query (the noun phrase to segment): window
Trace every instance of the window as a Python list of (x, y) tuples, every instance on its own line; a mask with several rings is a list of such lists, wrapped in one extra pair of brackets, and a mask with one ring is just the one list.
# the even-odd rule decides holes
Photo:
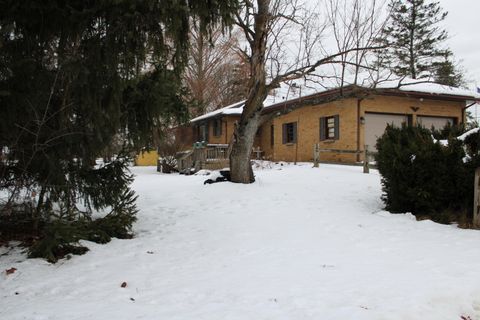
[(213, 122), (213, 135), (218, 137), (222, 135), (222, 123), (221, 119), (215, 119)]
[(197, 141), (209, 142), (208, 141), (208, 124), (206, 123), (201, 123), (197, 128)]
[(333, 116), (324, 117), (320, 118), (320, 140), (338, 140), (339, 138), (339, 115), (335, 115)]
[(274, 146), (274, 125), (271, 125), (270, 130), (270, 145), (273, 146)]
[(297, 139), (297, 123), (295, 122), (290, 122), (292, 123), (287, 123), (283, 124), (283, 131), (282, 129), (283, 137), (283, 144), (287, 144), (296, 143)]

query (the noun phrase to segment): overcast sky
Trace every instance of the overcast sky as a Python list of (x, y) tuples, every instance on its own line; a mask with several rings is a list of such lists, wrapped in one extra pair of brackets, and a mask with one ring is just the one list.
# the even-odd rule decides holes
[(440, 0), (440, 5), (449, 13), (444, 23), (446, 29), (449, 33), (450, 38), (448, 42), (457, 59), (462, 61), (462, 65), (468, 71), (466, 78), (470, 80), (470, 85), (473, 89), (475, 85), (480, 88), (480, 28), (478, 28), (480, 17), (480, 0)]

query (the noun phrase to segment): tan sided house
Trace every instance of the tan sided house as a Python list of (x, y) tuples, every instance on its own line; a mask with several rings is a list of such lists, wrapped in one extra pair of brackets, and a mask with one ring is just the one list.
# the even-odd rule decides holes
[[(313, 160), (313, 149), (315, 144), (319, 144), (321, 150), (320, 161), (342, 163), (357, 163), (363, 160), (365, 147), (374, 152), (376, 140), (384, 131), (388, 123), (399, 126), (403, 123), (410, 125), (420, 124), (428, 128), (442, 128), (447, 124), (457, 124), (465, 122), (466, 108), (480, 100), (480, 95), (471, 91), (429, 83), (418, 83), (398, 86), (398, 82), (393, 86), (387, 83), (373, 89), (352, 85), (320, 91), (302, 96), (300, 91), (283, 95), (269, 96), (264, 104), (264, 114), (268, 119), (259, 129), (252, 152), (252, 158), (260, 158), (275, 161), (296, 161), (305, 162)], [(206, 114), (191, 120), (189, 127), (178, 128), (177, 137), (184, 145), (193, 146), (195, 142), (203, 142), (202, 146), (209, 150), (202, 160), (206, 162), (215, 158), (228, 158), (228, 150), (235, 124), (239, 120), (244, 102), (240, 102)], [(184, 153), (183, 159), (187, 159), (194, 151)]]

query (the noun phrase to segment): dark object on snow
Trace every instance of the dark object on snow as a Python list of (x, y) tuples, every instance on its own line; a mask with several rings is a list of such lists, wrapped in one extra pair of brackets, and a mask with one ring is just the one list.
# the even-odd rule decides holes
[(195, 173), (195, 169), (193, 168), (188, 168), (184, 169), (180, 171), (179, 170), (179, 174), (187, 175), (191, 175)]
[(122, 282), (121, 287), (122, 288), (123, 288), (127, 287), (127, 283), (126, 282)]
[(211, 184), (219, 182), (230, 181), (231, 181), (231, 177), (230, 172), (229, 170), (222, 170), (220, 171), (221, 177), (217, 177), (215, 180), (211, 179), (206, 179), (208, 180), (204, 181), (204, 185), (207, 184)]
[(7, 275), (12, 274), (17, 270), (16, 268), (12, 267), (12, 268), (5, 270)]
[(230, 170), (222, 170), (221, 169), (220, 174), (228, 180), (226, 181), (231, 181), (231, 177)]

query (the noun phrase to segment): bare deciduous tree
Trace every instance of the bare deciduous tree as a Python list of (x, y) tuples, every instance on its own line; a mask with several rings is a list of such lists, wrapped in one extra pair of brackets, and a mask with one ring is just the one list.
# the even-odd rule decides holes
[(212, 111), (218, 108), (238, 101), (244, 99), (246, 92), (245, 78), (249, 75), (245, 71), (247, 65), (242, 56), (237, 53), (234, 49), (238, 44), (238, 32), (228, 35), (219, 27), (213, 31), (210, 37), (200, 32), (197, 26), (191, 32), (190, 57), (188, 65), (184, 76), (186, 84), (189, 89), (194, 102), (195, 106), (191, 112), (194, 116)]
[[(339, 13), (343, 4), (352, 0), (332, 0), (326, 3), (329, 8), (327, 17), (321, 18), (314, 8), (297, 0), (242, 0), (242, 12), (236, 15), (236, 23), (243, 32), (247, 46), (242, 52), (249, 62), (250, 72), (247, 98), (240, 120), (235, 129), (232, 150), (230, 157), (231, 178), (233, 182), (244, 183), (252, 183), (254, 179), (250, 161), (251, 150), (258, 127), (267, 119), (262, 113), (263, 103), (269, 92), (284, 82), (315, 75), (320, 82), (322, 77), (318, 69), (325, 65), (349, 65), (355, 67), (358, 72), (366, 58), (362, 53), (374, 49), (373, 39), (376, 34), (376, 14), (374, 10), (366, 15), (367, 10), (361, 8), (360, 1), (353, 1), (357, 7), (350, 12)], [(336, 48), (332, 50), (324, 41), (322, 32), (331, 29), (336, 38)]]

